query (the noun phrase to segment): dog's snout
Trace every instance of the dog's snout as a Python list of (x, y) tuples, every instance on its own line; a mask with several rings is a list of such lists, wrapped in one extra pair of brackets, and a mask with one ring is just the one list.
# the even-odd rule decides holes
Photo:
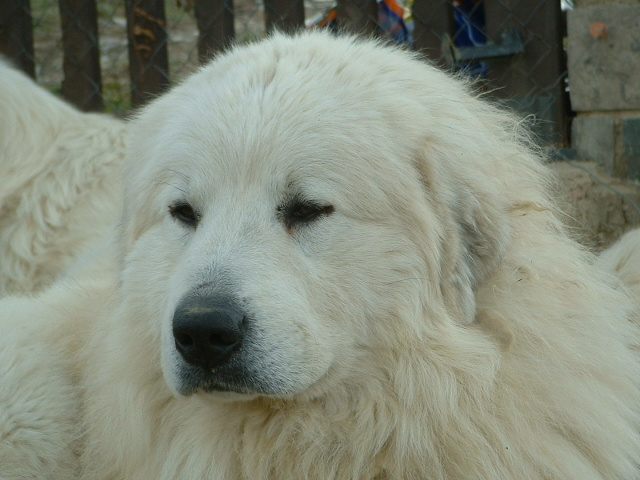
[(245, 316), (229, 302), (224, 300), (198, 297), (199, 298), (188, 298), (181, 302), (175, 312), (173, 320), (173, 332), (176, 349), (189, 364), (195, 365), (209, 371), (225, 362), (234, 351), (241, 345), (245, 321)]

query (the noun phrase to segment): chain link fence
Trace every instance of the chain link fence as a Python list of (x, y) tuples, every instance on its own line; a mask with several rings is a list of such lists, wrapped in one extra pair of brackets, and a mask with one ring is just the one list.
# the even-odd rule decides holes
[(536, 132), (544, 143), (565, 144), (568, 138), (568, 109), (564, 44), (565, 20), (560, 0), (261, 0), (97, 0), (0, 0), (0, 50), (49, 89), (58, 91), (83, 110), (105, 110), (121, 114), (142, 103), (194, 69), (200, 62), (234, 42), (244, 42), (258, 38), (274, 28), (288, 31), (301, 28), (329, 28), (379, 35), (417, 50), (443, 67), (461, 71), (480, 80), (482, 88), (504, 101), (523, 114), (536, 116)]

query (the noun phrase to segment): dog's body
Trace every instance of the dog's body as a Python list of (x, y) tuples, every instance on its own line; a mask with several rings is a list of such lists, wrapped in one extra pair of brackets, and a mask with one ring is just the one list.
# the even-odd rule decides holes
[(607, 271), (612, 272), (619, 277), (638, 299), (640, 299), (640, 228), (627, 233), (611, 247), (600, 254), (597, 261), (598, 266)]
[[(130, 127), (123, 224), (95, 259), (82, 261), (72, 277), (35, 298), (9, 298), (0, 302), (0, 331), (24, 324), (23, 335), (0, 346), (0, 365), (14, 365), (2, 375), (0, 407), (10, 414), (0, 424), (0, 463), (27, 477), (73, 477), (95, 480), (148, 479), (238, 480), (419, 479), (618, 480), (640, 478), (640, 368), (637, 302), (609, 274), (593, 265), (594, 259), (566, 235), (545, 190), (546, 170), (514, 129), (515, 120), (471, 96), (462, 84), (403, 52), (371, 42), (311, 33), (292, 38), (280, 36), (225, 54), (143, 110)], [(31, 367), (48, 356), (53, 358), (46, 371)], [(30, 411), (19, 402), (31, 397)]]
[(9, 293), (32, 293), (48, 285), (70, 266), (80, 249), (106, 233), (117, 222), (121, 209), (121, 167), (124, 157), (124, 123), (106, 115), (81, 113), (38, 86), (25, 75), (0, 60), (0, 177), (3, 182), (0, 190), (0, 296)]

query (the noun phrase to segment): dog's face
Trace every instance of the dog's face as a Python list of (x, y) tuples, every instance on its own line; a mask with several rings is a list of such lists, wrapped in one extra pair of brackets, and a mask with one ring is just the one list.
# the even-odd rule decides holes
[[(425, 72), (441, 84), (446, 77), (399, 54), (419, 74), (376, 73), (397, 51), (374, 48), (320, 35), (291, 40), (278, 37), (220, 58), (142, 112), (132, 130), (123, 239), (124, 251), (123, 294), (134, 298), (159, 335), (163, 373), (169, 386), (179, 394), (203, 393), (227, 396), (318, 394), (338, 382), (349, 382), (382, 369), (380, 356), (391, 355), (428, 322), (459, 320), (473, 309), (473, 285), (486, 262), (468, 249), (459, 236), (474, 229), (464, 224), (468, 187), (457, 193), (454, 179), (440, 166), (428, 163), (425, 144), (432, 133), (423, 124), (437, 125), (436, 119), (414, 117), (431, 113), (413, 103), (409, 94)], [(348, 47), (352, 52), (336, 53), (334, 47)], [(459, 290), (453, 303), (446, 297)], [(433, 88), (446, 92), (444, 84)]]

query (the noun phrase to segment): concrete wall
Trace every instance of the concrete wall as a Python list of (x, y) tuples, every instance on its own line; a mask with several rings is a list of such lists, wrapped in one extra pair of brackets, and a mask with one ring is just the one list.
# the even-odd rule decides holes
[(573, 110), (578, 112), (572, 126), (572, 145), (577, 151), (579, 157), (592, 160), (604, 167), (607, 172), (619, 177), (640, 179), (640, 0), (576, 0), (576, 8), (568, 13), (568, 40), (567, 47), (570, 97)]
[(574, 4), (576, 8), (589, 7), (595, 6), (610, 5), (640, 5), (640, 0), (574, 0)]

